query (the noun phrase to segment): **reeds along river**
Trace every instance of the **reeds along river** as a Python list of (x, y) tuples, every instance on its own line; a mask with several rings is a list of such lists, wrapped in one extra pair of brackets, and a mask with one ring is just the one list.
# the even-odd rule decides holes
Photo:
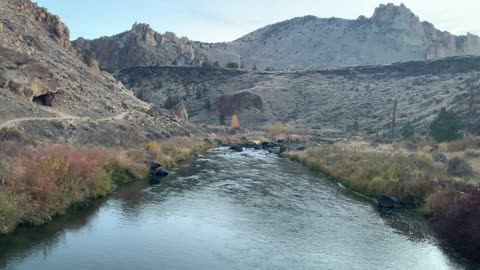
[(473, 265), (464, 262), (442, 247), (432, 234), (426, 221), (408, 212), (384, 216), (373, 204), (350, 194), (335, 184), (312, 173), (301, 165), (262, 151), (249, 151), (237, 154), (221, 148), (213, 150), (191, 162), (180, 167), (159, 185), (151, 186), (139, 181), (121, 189), (111, 198), (94, 202), (89, 206), (61, 217), (49, 224), (38, 228), (22, 228), (7, 237), (0, 237), (0, 269), (34, 269), (38, 270), (67, 269), (71, 270), (102, 269), (120, 270), (125, 269), (145, 270), (150, 269), (379, 269), (437, 270), (448, 269), (474, 269)]

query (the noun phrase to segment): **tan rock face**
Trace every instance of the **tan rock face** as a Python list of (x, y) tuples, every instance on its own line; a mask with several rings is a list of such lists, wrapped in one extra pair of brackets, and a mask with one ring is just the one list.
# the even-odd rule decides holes
[(186, 107), (184, 103), (179, 103), (181, 104), (178, 104), (175, 110), (175, 114), (179, 120), (186, 121), (188, 120), (188, 113), (186, 109)]
[(94, 54), (91, 50), (88, 49), (84, 51), (83, 55), (83, 59), (84, 61), (89, 67), (98, 72), (100, 72), (100, 70), (98, 62)]
[(173, 33), (168, 32), (163, 35), (152, 30), (148, 24), (139, 24), (135, 23), (130, 31), (110, 37), (105, 37), (93, 40), (87, 40), (80, 38), (73, 42), (73, 46), (81, 53), (87, 50), (91, 50), (95, 54), (101, 68), (110, 71), (117, 71), (126, 68), (138, 66), (165, 65), (171, 65), (176, 62), (179, 65), (201, 65), (207, 58), (198, 51), (187, 38), (179, 38)]
[(5, 0), (15, 6), (18, 12), (29, 15), (38, 22), (50, 33), (52, 38), (58, 42), (61, 46), (71, 52), (75, 51), (70, 42), (70, 34), (68, 28), (63, 24), (58, 16), (50, 14), (47, 9), (38, 7), (38, 5), (28, 0)]

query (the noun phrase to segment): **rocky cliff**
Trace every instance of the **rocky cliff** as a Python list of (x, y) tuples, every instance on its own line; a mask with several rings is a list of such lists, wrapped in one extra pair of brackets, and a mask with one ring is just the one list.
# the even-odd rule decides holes
[(277, 121), (281, 121), (293, 130), (297, 127), (304, 126), (313, 132), (332, 134), (351, 134), (355, 122), (359, 123), (360, 133), (379, 134), (388, 133), (390, 126), (394, 101), (398, 100), (397, 133), (406, 122), (413, 122), (419, 132), (425, 132), (433, 119), (443, 107), (455, 110), (467, 123), (467, 127), (473, 132), (480, 133), (480, 57), (466, 56), (436, 60), (416, 61), (389, 65), (356, 67), (331, 70), (295, 72), (260, 72), (220, 69), (211, 69), (188, 67), (141, 67), (126, 69), (118, 74), (118, 79), (132, 88), (136, 95), (149, 102), (162, 106), (168, 97), (184, 102), (189, 109), (190, 122), (218, 124), (222, 115), (227, 118), (236, 113), (243, 127), (268, 127)]
[(162, 34), (158, 33), (151, 29), (148, 24), (139, 24), (135, 23), (131, 30), (111, 37), (103, 37), (98, 39), (90, 40), (79, 38), (73, 42), (73, 46), (81, 53), (87, 51), (92, 51), (98, 60), (102, 69), (110, 71), (115, 71), (130, 67), (137, 66), (172, 65), (201, 65), (206, 59), (204, 55), (197, 49), (193, 45), (191, 41), (184, 37), (180, 38), (173, 33), (169, 32)]
[(334, 18), (325, 19), (309, 16), (298, 18), (264, 27), (230, 43), (209, 44), (205, 43), (196, 43), (196, 47), (208, 56), (211, 61), (218, 61), (222, 66), (229, 62), (235, 62), (247, 69), (251, 69), (255, 67), (260, 70), (289, 70), (329, 68), (363, 65), (375, 65), (414, 60), (426, 60), (461, 55), (480, 54), (480, 38), (474, 35), (456, 36), (436, 29), (431, 23), (423, 22), (410, 10), (403, 4), (399, 6), (390, 4), (379, 6), (371, 17), (360, 16), (357, 20), (349, 20)]
[(355, 20), (332, 18), (319, 18), (312, 16), (301, 17), (267, 26), (228, 43), (213, 43), (193, 42), (185, 38), (179, 38), (173, 33), (158, 34), (146, 24), (135, 24), (131, 30), (114, 36), (90, 40), (80, 38), (73, 42), (73, 46), (80, 52), (90, 50), (96, 55), (103, 70), (116, 71), (129, 67), (167, 65), (198, 66), (204, 63), (218, 63), (223, 66), (230, 62), (234, 62), (244, 69), (273, 70), (296, 70), (334, 68), (363, 65), (378, 65), (404, 61), (437, 59), (452, 56), (480, 54), (480, 37), (473, 35), (458, 36), (436, 29), (430, 22), (422, 22), (406, 5), (381, 4), (370, 18), (362, 16)]
[(142, 142), (148, 138), (164, 137), (176, 134), (188, 134), (190, 130), (197, 130), (180, 123), (165, 112), (156, 113), (156, 117), (150, 117), (151, 106), (135, 97), (131, 91), (109, 74), (99, 70), (94, 56), (86, 54), (81, 59), (69, 41), (69, 31), (59, 18), (28, 0), (1, 0), (0, 5), (0, 129), (3, 135), (12, 130), (30, 139), (36, 139), (82, 143), (120, 144), (127, 145)]

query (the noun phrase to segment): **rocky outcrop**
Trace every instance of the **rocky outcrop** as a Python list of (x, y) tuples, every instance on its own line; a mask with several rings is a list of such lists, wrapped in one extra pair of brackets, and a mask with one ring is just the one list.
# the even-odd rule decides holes
[(184, 103), (181, 103), (177, 105), (175, 109), (175, 113), (176, 117), (182, 121), (187, 121), (188, 119), (188, 113), (186, 107)]
[(193, 46), (191, 41), (184, 37), (180, 38), (173, 33), (169, 32), (162, 34), (156, 32), (147, 24), (139, 24), (135, 23), (131, 30), (111, 37), (103, 37), (98, 39), (90, 40), (79, 38), (73, 42), (73, 46), (80, 52), (85, 52), (92, 51), (98, 60), (101, 68), (108, 71), (117, 71), (125, 68), (137, 66), (174, 65), (191, 65), (195, 66), (200, 65), (207, 60), (203, 54)]
[(94, 53), (89, 49), (85, 49), (82, 54), (83, 60), (90, 68), (98, 72), (100, 72), (100, 70), (99, 65)]
[(213, 109), (220, 113), (230, 116), (236, 113), (239, 113), (245, 110), (256, 109), (260, 111), (263, 110), (263, 102), (261, 97), (257, 95), (253, 94), (249, 92), (238, 92), (240, 93), (235, 93), (231, 95), (225, 95), (221, 96), (215, 104), (215, 106)]
[(61, 22), (59, 17), (48, 12), (48, 10), (44, 8), (40, 8), (37, 4), (33, 3), (29, 0), (18, 0), (14, 1), (10, 0), (5, 0), (13, 5), (17, 12), (27, 15), (34, 19), (47, 30), (51, 38), (55, 40), (61, 46), (71, 52), (75, 52), (70, 42), (70, 34), (67, 26)]
[(404, 5), (397, 6), (393, 4), (385, 5), (381, 4), (375, 11), (372, 17), (361, 16), (356, 20), (349, 20), (334, 18), (324, 19), (311, 16), (301, 17), (264, 27), (245, 36), (233, 42), (216, 44), (196, 43), (197, 47), (207, 55), (211, 61), (217, 61), (222, 65), (231, 62), (235, 62), (247, 69), (270, 70), (289, 70), (329, 68), (364, 65), (376, 65), (415, 60), (422, 60), (435, 59), (452, 56), (480, 54), (480, 37), (470, 34), (463, 36), (457, 36), (436, 29), (431, 23), (423, 22), (410, 10)]

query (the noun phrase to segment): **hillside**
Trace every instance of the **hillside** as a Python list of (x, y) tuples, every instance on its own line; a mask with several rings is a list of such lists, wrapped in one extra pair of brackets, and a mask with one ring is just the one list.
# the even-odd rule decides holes
[(394, 100), (398, 100), (398, 117), (397, 133), (407, 121), (412, 121), (420, 131), (424, 130), (442, 107), (451, 108), (470, 123), (469, 129), (480, 132), (478, 120), (480, 109), (479, 85), (480, 57), (458, 57), (437, 60), (408, 62), (383, 66), (356, 67), (333, 70), (294, 72), (259, 72), (219, 69), (210, 69), (190, 67), (137, 67), (124, 70), (118, 74), (118, 79), (131, 88), (137, 96), (160, 107), (172, 101), (185, 101), (192, 121), (199, 123), (219, 123), (219, 119), (222, 114), (228, 117), (234, 113), (238, 114), (241, 125), (245, 127), (268, 127), (278, 120), (294, 128), (303, 125), (316, 132), (332, 134), (349, 134), (356, 120), (359, 124), (360, 132), (381, 134), (389, 130)]
[(0, 137), (22, 137), (29, 140), (37, 139), (78, 143), (90, 143), (135, 145), (149, 138), (164, 137), (176, 134), (188, 134), (188, 130), (198, 130), (190, 128), (162, 111), (153, 112), (150, 105), (137, 99), (131, 91), (109, 74), (99, 70), (96, 60), (93, 56), (80, 58), (69, 42), (69, 31), (59, 18), (28, 0), (8, 0), (0, 2), (0, 85), (0, 128), (4, 128)]
[(427, 60), (455, 56), (480, 54), (480, 38), (474, 35), (456, 36), (438, 29), (429, 22), (424, 22), (403, 4), (399, 6), (388, 4), (379, 6), (371, 17), (361, 16), (355, 20), (332, 18), (318, 18), (314, 16), (300, 17), (263, 27), (232, 42), (214, 43), (193, 42), (184, 37), (179, 39), (174, 33), (159, 34), (146, 24), (135, 24), (132, 29), (118, 35), (91, 40), (80, 38), (73, 42), (73, 46), (79, 51), (87, 55), (93, 53), (99, 60), (101, 69), (115, 72), (121, 69), (138, 66), (178, 65), (183, 66), (199, 66), (205, 63), (212, 64), (216, 62), (223, 66), (230, 62), (235, 62), (245, 69), (272, 70), (296, 70), (334, 68), (363, 65), (377, 65), (416, 60)]
[(458, 36), (438, 30), (430, 22), (423, 22), (409, 9), (403, 5), (398, 6), (389, 4), (378, 7), (370, 18), (362, 16), (355, 20), (349, 20), (334, 18), (325, 19), (309, 16), (297, 18), (264, 27), (230, 43), (209, 44), (197, 43), (198, 47), (208, 56), (211, 61), (219, 61), (222, 65), (230, 61), (236, 62), (248, 70), (255, 67), (260, 70), (287, 70), (333, 68), (361, 65), (376, 65), (415, 60), (427, 60), (459, 55), (480, 54), (480, 38), (474, 35)]

